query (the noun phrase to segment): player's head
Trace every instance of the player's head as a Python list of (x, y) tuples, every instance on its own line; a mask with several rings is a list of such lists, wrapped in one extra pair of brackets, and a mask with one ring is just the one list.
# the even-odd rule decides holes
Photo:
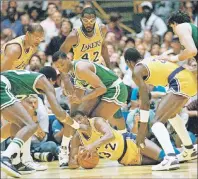
[(189, 15), (187, 13), (180, 11), (176, 11), (178, 12), (174, 12), (170, 17), (168, 21), (168, 25), (173, 28), (173, 32), (174, 30), (176, 26), (176, 25), (184, 23), (190, 23), (191, 21)]
[(68, 73), (71, 67), (71, 60), (69, 60), (69, 59), (66, 54), (67, 53), (65, 53), (61, 51), (58, 51), (54, 53), (52, 57), (53, 65), (58, 69), (60, 73)]
[(134, 68), (134, 67), (139, 60), (141, 60), (142, 56), (141, 58), (141, 55), (136, 48), (129, 48), (125, 51), (124, 56), (126, 64), (130, 67), (128, 68)]
[(32, 25), (28, 25), (26, 34), (27, 40), (29, 45), (32, 46), (37, 47), (40, 43), (41, 42), (44, 40), (44, 31), (43, 27), (39, 24), (30, 24)]
[(87, 33), (89, 33), (93, 31), (95, 26), (96, 18), (96, 13), (94, 9), (90, 7), (86, 7), (88, 8), (84, 8), (81, 14), (81, 18), (82, 26), (83, 30)]
[(84, 116), (86, 115), (82, 112), (80, 111), (76, 111), (72, 113), (71, 116), (74, 120), (80, 124), (89, 124), (89, 122), (87, 116)]
[(51, 84), (54, 85), (56, 82), (57, 78), (57, 74), (55, 69), (49, 66), (44, 66), (46, 67), (41, 68), (39, 72), (39, 73), (44, 74)]

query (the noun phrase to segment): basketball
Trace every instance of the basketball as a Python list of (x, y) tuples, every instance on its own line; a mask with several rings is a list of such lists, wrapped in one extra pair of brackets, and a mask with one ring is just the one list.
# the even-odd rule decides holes
[(86, 158), (87, 152), (82, 152), (84, 153), (79, 153), (78, 156), (78, 162), (81, 167), (85, 169), (92, 169), (96, 167), (99, 162), (99, 157), (97, 153), (98, 152), (93, 152), (92, 155), (92, 157)]

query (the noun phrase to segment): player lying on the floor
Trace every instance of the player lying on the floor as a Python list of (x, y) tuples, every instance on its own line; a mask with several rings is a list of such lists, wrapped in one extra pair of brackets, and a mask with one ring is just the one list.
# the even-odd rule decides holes
[[(158, 163), (163, 160), (163, 158), (165, 155), (164, 151), (154, 143), (147, 139), (145, 140), (146, 146), (144, 149), (139, 149), (135, 143), (136, 137), (133, 133), (127, 133), (121, 134), (117, 131), (110, 127), (107, 121), (100, 117), (96, 117), (89, 119), (80, 111), (76, 111), (72, 116), (78, 123), (82, 124), (87, 125), (87, 131), (82, 130), (78, 130), (75, 134), (71, 141), (71, 146), (69, 160), (69, 168), (75, 169), (79, 167), (78, 160), (77, 162), (77, 157), (79, 150), (87, 150), (87, 157), (93, 151), (97, 150), (97, 152), (101, 157), (106, 158), (112, 160), (117, 160), (121, 164), (126, 166), (131, 165), (137, 165), (154, 164)], [(177, 153), (180, 152), (176, 149)]]

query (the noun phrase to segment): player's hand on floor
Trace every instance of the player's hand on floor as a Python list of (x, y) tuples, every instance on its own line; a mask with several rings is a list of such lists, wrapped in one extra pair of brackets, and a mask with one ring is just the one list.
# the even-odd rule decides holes
[(138, 130), (138, 133), (136, 139), (136, 143), (138, 147), (144, 149), (145, 145), (145, 140), (147, 133), (147, 123), (144, 123), (140, 122), (140, 126)]
[(75, 157), (70, 157), (69, 161), (68, 165), (69, 163), (69, 168), (71, 169), (75, 169), (79, 168), (78, 159), (77, 161), (78, 155), (73, 156)]

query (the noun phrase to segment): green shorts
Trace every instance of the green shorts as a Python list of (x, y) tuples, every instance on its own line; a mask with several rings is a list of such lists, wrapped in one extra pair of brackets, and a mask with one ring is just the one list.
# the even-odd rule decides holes
[(0, 88), (1, 101), (0, 99), (1, 103), (1, 110), (9, 106), (15, 104), (13, 103), (20, 101), (11, 93), (10, 89), (11, 89), (10, 83), (6, 77), (1, 75), (1, 84), (0, 82), (1, 88), (0, 86), (1, 90)]
[(104, 101), (116, 103), (117, 105), (121, 106), (126, 103), (126, 101), (128, 97), (128, 91), (126, 86), (122, 81), (121, 83), (113, 87), (108, 88), (106, 93), (102, 96), (101, 100), (105, 100)]

